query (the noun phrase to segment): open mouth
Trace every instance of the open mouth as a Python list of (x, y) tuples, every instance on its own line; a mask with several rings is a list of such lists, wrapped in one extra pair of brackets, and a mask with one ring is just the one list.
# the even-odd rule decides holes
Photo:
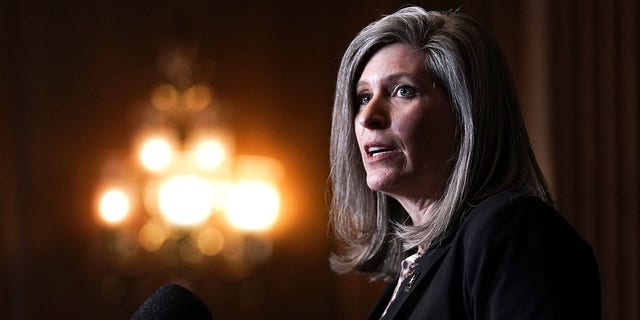
[(373, 147), (369, 147), (365, 150), (367, 151), (367, 155), (373, 157), (381, 155), (393, 151), (391, 148), (379, 146), (371, 146)]

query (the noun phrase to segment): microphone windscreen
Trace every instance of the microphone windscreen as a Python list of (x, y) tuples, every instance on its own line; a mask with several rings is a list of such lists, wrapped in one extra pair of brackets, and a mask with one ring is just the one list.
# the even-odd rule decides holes
[(211, 313), (205, 304), (193, 293), (187, 289), (177, 284), (167, 284), (161, 287), (146, 300), (140, 308), (136, 311), (131, 320), (171, 320), (182, 319), (209, 320), (213, 319)]

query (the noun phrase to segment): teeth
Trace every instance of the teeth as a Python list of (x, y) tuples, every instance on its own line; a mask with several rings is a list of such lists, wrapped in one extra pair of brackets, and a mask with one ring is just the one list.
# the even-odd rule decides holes
[(389, 151), (389, 149), (388, 148), (380, 147), (371, 147), (367, 150), (370, 155), (373, 155), (384, 152)]

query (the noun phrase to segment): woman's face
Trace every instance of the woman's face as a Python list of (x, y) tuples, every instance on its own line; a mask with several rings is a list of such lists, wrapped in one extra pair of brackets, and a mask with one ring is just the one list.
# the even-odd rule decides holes
[(455, 135), (456, 125), (447, 96), (442, 88), (435, 86), (432, 77), (426, 69), (424, 52), (412, 46), (404, 44), (394, 44), (382, 48), (372, 56), (366, 65), (356, 85), (357, 98), (356, 102), (358, 110), (354, 121), (356, 136), (367, 176), (368, 188), (386, 193), (400, 201), (407, 200), (417, 203), (422, 200), (435, 199), (441, 195), (450, 172), (450, 163), (455, 151)]

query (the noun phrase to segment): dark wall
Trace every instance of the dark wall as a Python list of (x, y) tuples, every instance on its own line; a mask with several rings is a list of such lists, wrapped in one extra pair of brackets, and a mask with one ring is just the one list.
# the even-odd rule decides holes
[(551, 54), (551, 65), (554, 75), (550, 82), (554, 99), (551, 107), (554, 111), (551, 123), (557, 140), (554, 146), (557, 172), (558, 205), (591, 243), (599, 260), (603, 291), (604, 315), (607, 319), (635, 319), (640, 317), (640, 175), (638, 168), (640, 161), (640, 98), (640, 5), (636, 0), (618, 0), (614, 1), (587, 1), (578, 6), (559, 3), (549, 15), (554, 34), (551, 45), (555, 49)]
[[(341, 52), (358, 30), (381, 14), (400, 8), (400, 2), (382, 1), (365, 5), (356, 1), (301, 5), (295, 1), (125, 1), (107, 2), (75, 1), (53, 2), (47, 1), (3, 1), (1, 13), (2, 103), (1, 115), (2, 169), (2, 293), (0, 317), (11, 319), (63, 318), (117, 319), (126, 318), (162, 282), (186, 278), (220, 318), (337, 318), (361, 318), (376, 295), (379, 285), (367, 285), (363, 278), (335, 276), (328, 268), (327, 212), (324, 198), (328, 168), (328, 140), (333, 84)], [(161, 50), (175, 43), (197, 44), (203, 63), (202, 78), (212, 86), (217, 99), (224, 102), (229, 122), (236, 131), (237, 153), (266, 155), (280, 159), (287, 169), (283, 185), (284, 203), (280, 221), (273, 234), (273, 255), (248, 278), (228, 280), (217, 276), (214, 264), (210, 273), (198, 269), (187, 274), (146, 263), (127, 268), (120, 267), (102, 246), (105, 232), (94, 218), (93, 197), (102, 164), (112, 153), (127, 153), (151, 89), (163, 79), (155, 63)]]
[[(331, 244), (327, 234), (326, 188), (330, 115), (335, 77), (341, 54), (357, 31), (373, 20), (402, 6), (404, 1), (337, 1), (302, 4), (298, 1), (114, 1), (110, 2), (11, 0), (0, 2), (0, 209), (1, 217), (0, 318), (13, 319), (61, 318), (126, 319), (151, 292), (165, 281), (189, 278), (193, 288), (222, 319), (249, 318), (361, 319), (382, 287), (356, 275), (341, 277), (329, 271), (328, 260)], [(605, 314), (609, 320), (638, 317), (638, 151), (637, 74), (638, 8), (634, 1), (613, 1), (611, 19), (590, 24), (605, 1), (590, 1), (586, 10), (577, 15), (569, 3), (556, 10), (551, 1), (425, 1), (419, 3), (430, 9), (454, 8), (465, 2), (464, 9), (494, 31), (513, 69), (535, 145), (553, 185), (560, 209), (595, 248), (603, 274)], [(131, 269), (115, 264), (102, 245), (106, 231), (94, 219), (93, 197), (102, 164), (113, 153), (127, 153), (151, 89), (163, 79), (155, 63), (160, 51), (176, 41), (197, 44), (202, 61), (202, 77), (211, 85), (236, 133), (238, 153), (267, 155), (280, 159), (286, 167), (281, 218), (273, 233), (273, 255), (249, 277), (240, 280), (220, 277), (215, 265), (186, 272), (144, 262)], [(588, 73), (600, 51), (584, 58), (582, 49), (596, 50), (593, 34), (602, 34), (619, 49), (602, 61), (597, 73)], [(581, 92), (598, 89), (601, 76), (622, 86), (594, 95), (599, 102), (589, 104), (591, 113), (575, 120), (584, 103)], [(620, 106), (603, 128), (597, 121), (612, 104)], [(610, 60), (620, 56), (626, 63), (614, 64), (615, 75), (608, 74)], [(601, 134), (577, 138), (594, 124)], [(598, 209), (585, 209), (584, 198), (592, 199)], [(600, 184), (603, 177), (611, 177), (601, 189), (583, 187)], [(589, 76), (589, 86), (570, 87)], [(606, 27), (616, 21), (624, 21), (613, 30)], [(539, 12), (530, 9), (539, 3), (545, 4)], [(595, 154), (616, 154), (613, 159)], [(610, 129), (624, 123), (620, 132)], [(579, 66), (569, 63), (581, 58)]]

